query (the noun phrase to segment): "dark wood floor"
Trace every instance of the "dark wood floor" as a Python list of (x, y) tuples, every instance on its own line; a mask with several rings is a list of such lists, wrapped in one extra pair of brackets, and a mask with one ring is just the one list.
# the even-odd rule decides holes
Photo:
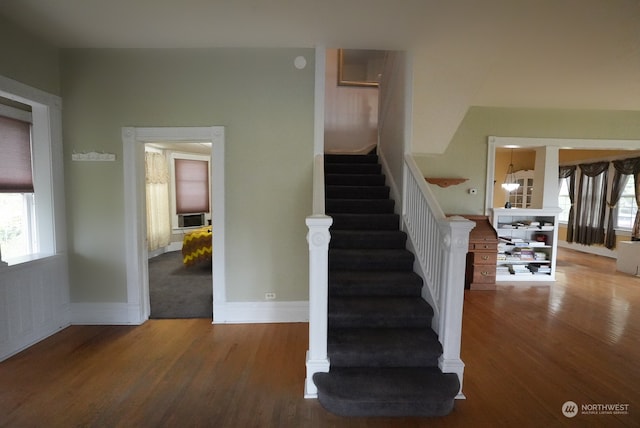
[[(211, 325), (209, 320), (154, 320), (137, 327), (115, 326), (73, 326), (0, 364), (0, 426), (21, 427), (120, 426), (126, 427), (195, 426), (232, 427), (465, 427), (640, 426), (640, 278), (616, 272), (613, 260), (564, 250), (560, 252), (557, 281), (553, 286), (500, 285), (497, 291), (467, 291), (464, 310), (462, 356), (466, 364), (464, 389), (467, 399), (458, 401), (452, 414), (443, 418), (370, 419), (337, 417), (324, 411), (316, 400), (303, 400), (304, 358), (307, 345), (307, 324)], [(578, 404), (628, 404), (628, 415), (579, 415), (570, 420), (561, 414), (562, 403), (571, 400)]]

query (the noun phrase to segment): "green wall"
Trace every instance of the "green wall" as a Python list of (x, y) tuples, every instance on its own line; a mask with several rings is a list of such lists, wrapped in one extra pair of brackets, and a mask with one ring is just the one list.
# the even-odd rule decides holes
[[(308, 296), (308, 254), (304, 219), (311, 211), (311, 184), (313, 141), (314, 51), (310, 49), (94, 50), (63, 50), (61, 56), (66, 188), (70, 256), (71, 300), (75, 302), (126, 302), (124, 224), (124, 199), (121, 128), (125, 126), (201, 126), (220, 125), (226, 127), (225, 161), (226, 185), (226, 250), (227, 300), (232, 301), (260, 301), (266, 291), (277, 293), (277, 300), (306, 300)], [(116, 153), (117, 162), (73, 162), (69, 160), (74, 152), (92, 151)], [(297, 55), (303, 55), (309, 63), (304, 70), (295, 69), (293, 62)]]
[[(590, 111), (514, 108), (470, 107), (444, 154), (435, 156), (415, 154), (417, 164), (425, 177), (464, 177), (470, 180), (462, 184), (445, 188), (430, 185), (446, 214), (484, 214), (488, 136), (515, 137), (606, 139), (640, 139), (640, 111)], [(468, 193), (469, 188), (478, 188), (478, 195), (472, 195)]]
[(55, 95), (60, 95), (60, 79), (58, 50), (39, 38), (33, 36), (0, 15), (0, 75), (4, 76)]

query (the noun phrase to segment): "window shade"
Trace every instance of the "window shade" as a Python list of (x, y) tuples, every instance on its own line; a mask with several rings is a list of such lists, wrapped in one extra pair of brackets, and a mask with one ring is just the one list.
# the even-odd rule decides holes
[(5, 193), (34, 193), (32, 174), (31, 153), (30, 123), (6, 117), (0, 116), (0, 192)]
[(177, 214), (181, 214), (209, 212), (209, 208), (208, 161), (180, 159), (175, 159), (175, 176), (176, 198), (176, 210)]

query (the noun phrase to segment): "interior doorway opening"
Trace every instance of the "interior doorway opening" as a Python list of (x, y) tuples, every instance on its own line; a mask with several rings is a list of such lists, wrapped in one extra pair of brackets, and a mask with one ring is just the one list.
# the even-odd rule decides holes
[[(225, 276), (225, 264), (224, 149), (224, 126), (212, 127), (172, 127), (142, 128), (128, 127), (122, 129), (125, 196), (125, 215), (128, 220), (125, 224), (127, 269), (127, 287), (129, 311), (129, 319), (131, 323), (141, 323), (148, 319), (150, 314), (149, 282), (147, 236), (145, 177), (145, 144), (162, 142), (175, 144), (196, 143), (211, 143), (210, 200), (213, 209), (211, 215), (212, 241), (212, 296), (217, 305), (223, 305), (226, 301)], [(211, 318), (215, 321), (214, 313)]]

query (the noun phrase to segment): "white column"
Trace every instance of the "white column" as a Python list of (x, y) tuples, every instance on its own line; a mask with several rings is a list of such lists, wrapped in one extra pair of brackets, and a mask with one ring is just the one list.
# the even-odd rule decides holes
[(536, 148), (536, 155), (534, 176), (531, 208), (558, 208), (558, 177), (559, 155), (559, 147), (555, 146), (545, 146)]
[(462, 388), (464, 364), (460, 357), (462, 322), (464, 295), (465, 268), (469, 242), (469, 233), (475, 227), (475, 223), (461, 217), (451, 217), (443, 229), (445, 233), (444, 243), (445, 247), (445, 268), (443, 274), (443, 287), (440, 299), (441, 316), (438, 335), (443, 347), (443, 353), (439, 360), (439, 367), (445, 373), (456, 373), (460, 381), (460, 389), (457, 399), (463, 399)]
[(306, 223), (309, 229), (307, 239), (309, 246), (309, 349), (306, 356), (306, 363), (305, 398), (317, 398), (317, 389), (312, 378), (314, 373), (321, 372), (328, 372), (330, 365), (327, 353), (328, 307), (328, 250), (330, 238), (329, 228), (332, 223), (332, 218), (324, 215), (307, 216)]

